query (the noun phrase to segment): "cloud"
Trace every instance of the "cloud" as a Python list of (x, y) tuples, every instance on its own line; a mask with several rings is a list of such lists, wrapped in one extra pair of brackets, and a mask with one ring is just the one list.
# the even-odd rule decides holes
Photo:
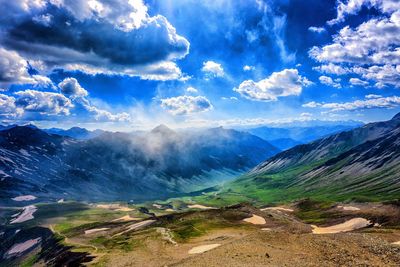
[(207, 62), (203, 62), (203, 64), (202, 71), (212, 77), (220, 77), (224, 76), (224, 72), (223, 68), (220, 64), (213, 61), (205, 61)]
[(212, 109), (213, 107), (209, 100), (203, 96), (189, 96), (183, 95), (185, 96), (180, 96), (162, 99), (161, 100), (161, 107), (169, 112), (174, 115), (185, 115), (195, 113), (204, 112)]
[(62, 94), (70, 98), (73, 103), (77, 106), (81, 107), (92, 115), (96, 121), (126, 122), (132, 120), (129, 114), (125, 112), (119, 113), (114, 114), (106, 110), (101, 109), (93, 105), (88, 98), (89, 94), (87, 90), (83, 88), (75, 78), (68, 77), (58, 84), (59, 87)]
[(366, 95), (365, 98), (368, 99), (378, 98), (382, 98), (382, 96), (380, 95), (372, 94), (368, 94), (370, 95)]
[(337, 88), (341, 88), (342, 87), (340, 83), (338, 82), (333, 81), (331, 77), (325, 76), (320, 76), (319, 79), (319, 81), (323, 84)]
[(326, 31), (327, 30), (323, 27), (318, 27), (312, 26), (308, 28), (309, 31), (317, 33), (321, 33)]
[(29, 84), (36, 83), (35, 79), (29, 75), (28, 70), (28, 65), (27, 61), (23, 58), (15, 51), (10, 51), (0, 47), (0, 83), (5, 85), (12, 84)]
[(329, 63), (329, 64), (313, 67), (313, 69), (323, 73), (339, 75), (343, 75), (349, 73), (350, 71), (350, 70), (346, 68), (339, 65), (334, 65), (336, 64)]
[(359, 1), (351, 0), (345, 4), (339, 2), (338, 14), (344, 14), (337, 16), (344, 18), (345, 14), (354, 14), (360, 10), (362, 6), (375, 7), (383, 13), (379, 16), (368, 20), (353, 28), (346, 26), (339, 31), (338, 34), (333, 36), (333, 42), (320, 47), (315, 46), (309, 50), (310, 57), (324, 65), (314, 68), (317, 70), (328, 73), (334, 73), (340, 75), (352, 73), (361, 75), (362, 78), (374, 81), (376, 87), (383, 87), (389, 85), (400, 87), (400, 25), (400, 10), (395, 7), (400, 7), (400, 2), (372, 0)]
[(61, 92), (65, 95), (74, 97), (76, 96), (80, 97), (84, 97), (88, 95), (88, 93), (85, 89), (81, 87), (77, 80), (74, 78), (65, 78), (63, 81), (58, 84), (58, 86), (61, 90)]
[(17, 91), (15, 94), (17, 96), (15, 102), (16, 106), (21, 108), (25, 111), (30, 112), (37, 112), (43, 115), (57, 115), (61, 114), (68, 115), (70, 114), (70, 110), (74, 107), (70, 99), (61, 94), (52, 92), (44, 92), (33, 90)]
[[(188, 53), (190, 44), (185, 38), (177, 34), (175, 29), (166, 18), (160, 15), (152, 16), (148, 15), (147, 8), (142, 1), (102, 0), (82, 1), (58, 0), (56, 1), (44, 1), (45, 5), (35, 11), (28, 14), (25, 8), (20, 9), (21, 16), (17, 19), (9, 19), (2, 30), (4, 31), (3, 46), (12, 47), (21, 55), (30, 61), (42, 61), (49, 70), (56, 68), (66, 68), (71, 70), (75, 66), (82, 71), (89, 70), (89, 73), (124, 74), (142, 76), (146, 79), (159, 79), (163, 80), (181, 78), (182, 74), (174, 61), (185, 57)], [(170, 75), (167, 79), (166, 71)]]
[(243, 70), (246, 71), (250, 71), (255, 70), (255, 67), (253, 66), (245, 65), (244, 67), (243, 65)]
[(367, 86), (370, 84), (366, 81), (362, 80), (358, 78), (350, 78), (349, 82), (353, 85), (356, 86)]
[(319, 108), (328, 109), (331, 111), (351, 111), (369, 109), (384, 108), (386, 109), (398, 107), (400, 106), (400, 97), (396, 96), (386, 97), (375, 96), (367, 98), (363, 100), (358, 100), (350, 102), (338, 103), (324, 103), (310, 102), (303, 105), (303, 107), (314, 108)]
[(16, 106), (15, 102), (15, 98), (7, 95), (1, 94), (0, 95), (0, 118), (13, 118), (21, 116), (23, 113), (23, 109)]
[(236, 97), (221, 97), (222, 100), (229, 100), (236, 101), (239, 99)]
[(364, 6), (368, 8), (372, 8), (373, 7), (378, 8), (381, 12), (386, 13), (391, 13), (395, 11), (400, 9), (400, 2), (397, 0), (351, 0), (345, 1), (337, 0), (337, 17), (327, 22), (330, 26), (344, 21), (347, 15), (354, 15), (358, 13)]
[(194, 94), (198, 93), (198, 90), (196, 88), (192, 87), (188, 87), (186, 90), (186, 92), (190, 93), (194, 93)]
[(262, 101), (276, 101), (280, 97), (295, 95), (300, 95), (303, 88), (312, 84), (308, 79), (299, 75), (297, 69), (284, 69), (283, 71), (277, 72), (272, 73), (269, 77), (258, 82), (251, 80), (247, 80), (241, 83), (238, 88), (234, 88), (234, 91), (238, 92), (244, 97), (251, 100)]

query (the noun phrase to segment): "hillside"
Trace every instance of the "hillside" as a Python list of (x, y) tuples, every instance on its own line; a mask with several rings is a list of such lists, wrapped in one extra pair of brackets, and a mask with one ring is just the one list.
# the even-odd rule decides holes
[(208, 201), (231, 201), (254, 200), (263, 202), (286, 201), (307, 197), (324, 199), (341, 200), (352, 199), (369, 200), (395, 199), (400, 198), (400, 113), (392, 119), (384, 122), (371, 123), (356, 129), (332, 135), (305, 145), (300, 145), (286, 151), (281, 152), (255, 167), (247, 174), (224, 186), (217, 198), (210, 197)]

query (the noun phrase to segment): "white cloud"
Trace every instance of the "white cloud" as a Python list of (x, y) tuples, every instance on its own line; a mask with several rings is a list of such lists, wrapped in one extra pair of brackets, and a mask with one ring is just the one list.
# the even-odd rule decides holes
[(169, 112), (174, 115), (184, 115), (201, 112), (207, 111), (212, 109), (213, 107), (209, 100), (203, 96), (189, 96), (183, 95), (185, 96), (180, 96), (162, 99), (161, 100), (161, 107)]
[(213, 77), (220, 77), (224, 76), (224, 70), (221, 64), (217, 63), (213, 61), (205, 61), (207, 62), (203, 62), (203, 64), (202, 71), (209, 75)]
[(188, 87), (186, 90), (186, 92), (195, 94), (199, 92), (198, 91), (196, 88), (192, 87)]
[(221, 97), (222, 100), (228, 100), (237, 101), (238, 99), (239, 98), (235, 97), (231, 96), (233, 97)]
[(0, 118), (13, 118), (21, 116), (23, 113), (23, 109), (16, 106), (15, 102), (15, 98), (7, 95), (1, 94), (0, 95)]
[(69, 115), (71, 110), (74, 106), (70, 99), (61, 94), (57, 93), (49, 92), (44, 92), (33, 90), (26, 90), (24, 91), (19, 91), (15, 93), (16, 97), (15, 103), (17, 107), (19, 107), (29, 112), (37, 112), (43, 115), (56, 115), (60, 114)]
[(335, 65), (335, 64), (334, 64), (331, 63), (327, 64), (315, 67), (313, 69), (323, 73), (339, 75), (343, 75), (348, 73), (351, 71), (347, 68), (343, 67), (339, 65)]
[(327, 30), (323, 27), (318, 27), (312, 26), (308, 28), (309, 31), (319, 33), (325, 32)]
[(280, 97), (288, 96), (293, 95), (300, 95), (302, 91), (303, 87), (308, 86), (312, 84), (308, 79), (299, 75), (297, 69), (284, 69), (283, 71), (277, 72), (272, 73), (269, 77), (258, 82), (251, 80), (247, 80), (241, 83), (238, 88), (234, 88), (234, 90), (242, 95), (242, 96), (251, 100), (262, 101), (276, 101)]
[(332, 78), (327, 76), (320, 76), (319, 79), (319, 81), (323, 84), (337, 88), (341, 88), (341, 84), (332, 80)]
[[(359, 74), (364, 79), (370, 80), (376, 83), (375, 86), (382, 87), (390, 85), (400, 88), (400, 11), (393, 6), (400, 5), (390, 1), (386, 2), (377, 0), (371, 1), (354, 1), (352, 0), (347, 3), (358, 12), (360, 6), (366, 5), (375, 6), (383, 12), (381, 16), (365, 21), (355, 28), (346, 26), (340, 30), (338, 34), (333, 36), (333, 42), (324, 46), (318, 47), (313, 47), (309, 52), (310, 56), (324, 65), (314, 68), (317, 70), (328, 73), (334, 73), (339, 75), (352, 73)], [(342, 14), (348, 13), (347, 11)]]
[(35, 83), (35, 79), (30, 76), (28, 72), (28, 65), (27, 61), (23, 58), (15, 51), (10, 51), (0, 47), (0, 83), (8, 85), (12, 83), (17, 84), (30, 84)]
[(385, 87), (387, 85), (392, 85), (396, 87), (400, 87), (400, 65), (394, 66), (396, 65), (387, 65), (379, 66), (373, 65), (375, 66), (365, 67), (362, 66), (353, 68), (353, 72), (368, 80), (372, 80), (376, 82), (375, 86), (379, 88)]
[(358, 13), (361, 9), (364, 6), (368, 8), (375, 7), (379, 9), (384, 13), (391, 13), (397, 11), (395, 10), (400, 10), (400, 2), (397, 0), (347, 0), (349, 1), (337, 0), (337, 17), (327, 22), (329, 25), (333, 25), (337, 23), (343, 22), (348, 15), (354, 15)]
[(244, 67), (243, 65), (243, 70), (246, 71), (250, 71), (255, 70), (255, 67), (253, 66), (245, 65)]
[(383, 96), (374, 94), (370, 94), (365, 96), (366, 99), (380, 98)]
[(387, 97), (383, 97), (377, 96), (378, 97), (367, 98), (363, 100), (358, 100), (350, 102), (338, 103), (324, 103), (310, 102), (303, 105), (303, 107), (314, 108), (319, 108), (328, 109), (331, 111), (350, 111), (367, 109), (382, 108), (387, 108), (385, 109), (399, 107), (400, 105), (400, 97), (396, 96)]
[(350, 78), (349, 82), (353, 85), (356, 86), (367, 86), (370, 84), (366, 81), (362, 80), (358, 78)]
[(80, 97), (84, 97), (88, 95), (88, 93), (85, 89), (81, 87), (77, 80), (74, 78), (65, 78), (63, 81), (58, 84), (58, 86), (63, 94), (69, 96), (76, 97), (74, 96)]
[(52, 21), (53, 17), (51, 14), (41, 14), (43, 15), (38, 15), (33, 17), (32, 20), (37, 23), (40, 24), (45, 25), (43, 26), (49, 27)]

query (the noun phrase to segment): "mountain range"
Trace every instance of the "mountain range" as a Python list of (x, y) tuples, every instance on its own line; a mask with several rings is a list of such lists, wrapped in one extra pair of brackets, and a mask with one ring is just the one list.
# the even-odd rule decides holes
[(268, 159), (244, 175), (225, 186), (224, 191), (220, 194), (241, 194), (264, 202), (283, 201), (307, 197), (337, 200), (357, 199), (362, 200), (376, 200), (400, 198), (400, 113), (388, 121), (371, 123), (355, 129), (338, 133), (306, 144), (296, 146), (280, 153)]
[(267, 158), (276, 154), (280, 151), (264, 140), (248, 133), (220, 128), (201, 130), (191, 133), (177, 133), (162, 124), (149, 132), (131, 133), (105, 132), (96, 137), (76, 139), (71, 137), (48, 133), (35, 127), (25, 126), (16, 126), (0, 132), (0, 194), (3, 201), (19, 195), (32, 194), (39, 198), (89, 200), (140, 200), (173, 196), (213, 185), (230, 179), (250, 169)]

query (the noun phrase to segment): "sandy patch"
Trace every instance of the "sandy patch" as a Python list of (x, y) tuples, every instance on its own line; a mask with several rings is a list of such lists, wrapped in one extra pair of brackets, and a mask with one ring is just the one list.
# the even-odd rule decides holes
[(187, 252), (190, 254), (200, 254), (218, 247), (222, 245), (220, 244), (211, 244), (207, 245), (203, 245), (195, 247), (194, 247)]
[(94, 229), (86, 230), (84, 231), (85, 235), (87, 234), (91, 234), (93, 233), (105, 231), (111, 229), (109, 228), (98, 228)]
[(134, 210), (134, 209), (126, 207), (122, 207), (114, 210), (118, 211), (129, 212)]
[(12, 200), (17, 201), (28, 201), (35, 200), (36, 198), (35, 196), (31, 195), (22, 195), (24, 196), (20, 196), (12, 198)]
[(252, 217), (244, 219), (243, 220), (243, 221), (257, 225), (261, 225), (266, 224), (266, 222), (264, 218), (260, 216), (256, 215), (253, 214)]
[(169, 208), (164, 211), (173, 212), (174, 212), (174, 210), (170, 208)]
[(281, 207), (266, 207), (268, 208), (259, 209), (262, 211), (272, 210), (277, 211), (293, 212), (294, 210), (289, 208)]
[(152, 224), (157, 221), (155, 220), (146, 220), (128, 226), (126, 230), (119, 233), (113, 236), (118, 236), (128, 232), (131, 231), (140, 229)]
[(4, 255), (5, 259), (10, 258), (19, 254), (31, 248), (37, 244), (41, 241), (41, 240), (40, 236), (39, 238), (33, 239), (28, 240), (24, 242), (16, 244), (9, 249)]
[(98, 204), (94, 206), (102, 209), (107, 209), (111, 210), (127, 212), (135, 210), (134, 209), (124, 206), (123, 206), (119, 204)]
[(21, 223), (32, 219), (34, 218), (33, 214), (36, 212), (37, 208), (36, 206), (32, 205), (24, 207), (22, 212), (15, 218), (10, 221), (11, 224), (17, 223)]
[(337, 208), (347, 211), (358, 211), (361, 209), (353, 206), (337, 206)]
[(400, 246), (400, 241), (395, 242), (391, 243), (393, 245)]
[(138, 218), (132, 217), (129, 215), (125, 215), (125, 216), (112, 220), (112, 222), (125, 222), (130, 221), (141, 220), (141, 218)]
[(188, 208), (193, 209), (199, 209), (203, 210), (212, 209), (217, 209), (213, 207), (210, 207), (198, 204), (194, 204), (192, 205), (188, 205)]
[(335, 233), (346, 232), (351, 231), (369, 226), (372, 223), (368, 220), (363, 218), (354, 218), (343, 223), (327, 227), (318, 227), (314, 225), (311, 225), (313, 229), (312, 232), (315, 234), (330, 234)]
[(162, 206), (158, 204), (152, 204), (152, 206), (158, 209), (162, 209)]
[(270, 228), (263, 228), (260, 230), (265, 231), (272, 231), (272, 229)]

